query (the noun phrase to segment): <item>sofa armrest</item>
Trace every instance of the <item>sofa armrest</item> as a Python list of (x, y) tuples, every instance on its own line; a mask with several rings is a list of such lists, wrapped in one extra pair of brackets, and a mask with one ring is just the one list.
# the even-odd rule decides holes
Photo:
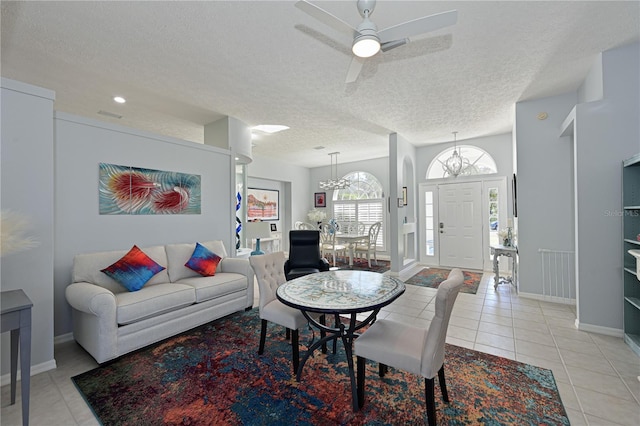
[(69, 304), (76, 310), (101, 317), (112, 315), (115, 320), (116, 306), (116, 298), (114, 293), (107, 289), (87, 282), (77, 282), (69, 285), (65, 291), (66, 298)]
[(254, 271), (250, 264), (248, 259), (240, 258), (234, 258), (226, 257), (219, 263), (219, 271), (223, 273), (235, 273), (243, 275), (247, 277), (248, 288), (247, 303), (246, 307), (249, 308), (253, 306), (254, 290)]

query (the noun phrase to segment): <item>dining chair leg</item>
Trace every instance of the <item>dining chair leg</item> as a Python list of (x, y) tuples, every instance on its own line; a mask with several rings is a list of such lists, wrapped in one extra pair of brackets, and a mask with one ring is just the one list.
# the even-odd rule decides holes
[[(326, 318), (324, 314), (320, 316), (319, 321), (320, 319), (320, 324), (325, 325), (326, 325)], [(327, 346), (325, 341), (322, 346), (322, 353), (325, 354), (327, 353)], [(321, 329), (320, 332), (321, 339), (325, 338), (326, 334), (326, 332), (325, 331)]]
[(443, 365), (438, 372), (438, 378), (441, 391), (444, 402), (449, 403), (449, 399), (446, 385), (444, 369), (444, 363)]
[(357, 377), (356, 375), (357, 383), (357, 387), (358, 407), (362, 408), (364, 404), (365, 389), (364, 391), (365, 383), (365, 376), (366, 372), (365, 365), (366, 359), (362, 357), (358, 356), (357, 359)]
[(380, 377), (384, 377), (388, 370), (388, 366), (382, 363), (379, 363), (379, 375)]
[(263, 319), (261, 321), (261, 332), (260, 336), (259, 349), (258, 353), (259, 355), (263, 354), (264, 350), (265, 343), (266, 337), (267, 324), (267, 320)]
[(291, 335), (292, 337), (291, 341), (292, 347), (292, 356), (293, 374), (297, 374), (299, 363), (299, 331), (296, 329), (292, 331)]
[[(334, 328), (339, 328), (340, 320), (340, 316), (337, 314), (335, 314), (334, 321)], [(335, 354), (337, 350), (337, 338), (332, 340), (334, 341), (333, 342), (332, 353)]]
[(290, 339), (290, 329), (288, 328), (286, 328), (286, 335), (285, 337), (288, 342)]
[(427, 411), (428, 422), (429, 426), (435, 426), (436, 424), (435, 402), (434, 391), (434, 378), (428, 379), (425, 378), (425, 395)]

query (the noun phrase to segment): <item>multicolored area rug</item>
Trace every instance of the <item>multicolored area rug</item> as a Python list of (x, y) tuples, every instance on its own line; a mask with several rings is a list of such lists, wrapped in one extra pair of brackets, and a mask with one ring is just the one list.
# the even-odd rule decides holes
[[(261, 425), (284, 424), (309, 425), (421, 425), (427, 422), (424, 398), (424, 379), (392, 368), (382, 380), (378, 375), (377, 364), (367, 363), (366, 396), (363, 410), (353, 413), (346, 358), (340, 343), (336, 354), (318, 352), (307, 361), (300, 383), (296, 382), (291, 373), (291, 349), (282, 327), (270, 324), (264, 355), (257, 355), (260, 325), (257, 309), (247, 312), (234, 314), (123, 357), (71, 378), (101, 423), (105, 425)], [(447, 344), (446, 351), (446, 370), (450, 404), (443, 403), (436, 383), (437, 424), (473, 425), (480, 424), (554, 425), (569, 424), (552, 372), (548, 370)], [(313, 337), (311, 331), (305, 330), (300, 337), (301, 344), (308, 344)]]
[(371, 267), (368, 266), (368, 262), (364, 259), (353, 259), (353, 266), (350, 267), (348, 263), (348, 259), (344, 259), (338, 258), (338, 260), (336, 263), (336, 267), (340, 269), (362, 270), (383, 273), (390, 269), (390, 262), (385, 260), (371, 261)]
[[(449, 269), (425, 268), (404, 282), (408, 284), (416, 285), (426, 287), (437, 288), (447, 277), (451, 270)], [(460, 292), (465, 293), (476, 294), (483, 274), (476, 272), (463, 271), (464, 277), (464, 284), (460, 291)]]

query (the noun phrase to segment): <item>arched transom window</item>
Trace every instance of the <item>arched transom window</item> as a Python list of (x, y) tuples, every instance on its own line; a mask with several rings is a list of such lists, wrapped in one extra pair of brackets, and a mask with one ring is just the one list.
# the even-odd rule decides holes
[[(458, 153), (466, 160), (460, 175), (465, 176), (497, 173), (497, 166), (490, 154), (478, 147), (470, 145), (459, 145), (457, 148)], [(427, 171), (426, 178), (430, 179), (445, 178), (450, 176), (443, 166), (448, 158), (452, 156), (454, 151), (454, 147), (450, 147), (438, 154), (430, 164)]]

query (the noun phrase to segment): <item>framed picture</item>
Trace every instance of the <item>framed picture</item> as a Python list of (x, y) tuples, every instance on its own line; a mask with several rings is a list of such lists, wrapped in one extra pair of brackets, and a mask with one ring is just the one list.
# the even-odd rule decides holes
[(253, 188), (247, 188), (247, 217), (249, 221), (257, 219), (264, 220), (279, 220), (279, 191), (277, 190)]
[(277, 225), (276, 223), (272, 223), (271, 222), (270, 227), (271, 232), (277, 232)]
[(402, 197), (403, 205), (406, 206), (408, 201), (407, 196), (407, 188), (406, 186), (402, 188)]
[(316, 192), (318, 193), (314, 193), (314, 207), (326, 207), (326, 193), (324, 192)]

